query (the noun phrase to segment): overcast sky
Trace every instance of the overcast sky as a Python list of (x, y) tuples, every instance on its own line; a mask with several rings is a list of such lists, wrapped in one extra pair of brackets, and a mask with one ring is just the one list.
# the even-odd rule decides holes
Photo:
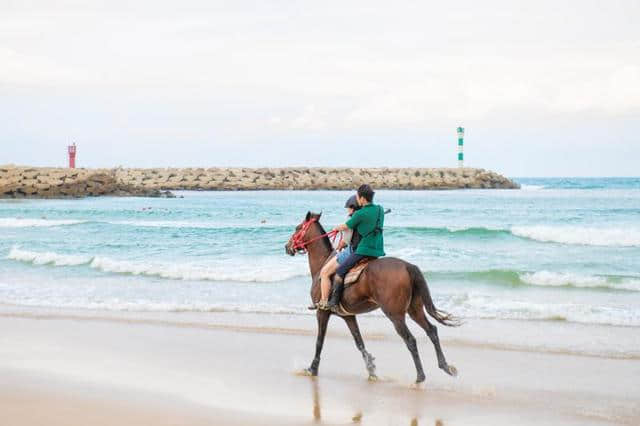
[(193, 1), (57, 1), (0, 0), (0, 164), (65, 165), (67, 143), (78, 143), (78, 166), (231, 166), (335, 165), (436, 167), (456, 165), (456, 125), (466, 127), (465, 152), (467, 166), (488, 168), (513, 176), (640, 176), (640, 1), (414, 1)]

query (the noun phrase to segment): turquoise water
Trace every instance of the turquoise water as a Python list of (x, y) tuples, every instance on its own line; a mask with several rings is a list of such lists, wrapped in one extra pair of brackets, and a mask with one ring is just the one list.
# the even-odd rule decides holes
[[(178, 199), (118, 198), (93, 198), (78, 200), (0, 200), (0, 303), (9, 305), (95, 309), (117, 311), (204, 312), (235, 311), (311, 315), (306, 309), (310, 281), (305, 256), (287, 257), (282, 247), (308, 210), (323, 211), (322, 222), (327, 229), (344, 221), (343, 203), (350, 193), (342, 191), (181, 192)], [(377, 200), (392, 211), (385, 220), (386, 253), (418, 264), (425, 273), (438, 306), (465, 318), (503, 318), (529, 321), (552, 320), (597, 325), (640, 326), (640, 178), (583, 179), (575, 178), (544, 179), (523, 177), (520, 190), (411, 191), (378, 191)]]

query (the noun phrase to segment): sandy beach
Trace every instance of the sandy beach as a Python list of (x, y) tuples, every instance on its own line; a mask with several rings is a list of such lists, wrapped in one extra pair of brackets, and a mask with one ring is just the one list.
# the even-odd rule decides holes
[[(572, 424), (638, 424), (640, 391), (635, 380), (640, 376), (640, 360), (508, 350), (455, 343), (444, 343), (449, 361), (460, 369), (459, 378), (450, 378), (437, 369), (433, 351), (425, 336), (419, 336), (420, 349), (428, 375), (426, 384), (417, 390), (410, 386), (415, 373), (408, 353), (399, 338), (366, 336), (369, 351), (376, 357), (380, 381), (369, 384), (362, 362), (340, 319), (332, 319), (318, 379), (299, 375), (311, 358), (315, 340), (308, 331), (292, 332), (284, 328), (209, 326), (180, 322), (96, 316), (90, 312), (68, 315), (61, 312), (33, 314), (5, 307), (0, 318), (0, 365), (3, 381), (0, 391), (0, 407), (6, 425), (152, 424), (157, 425), (243, 424), (371, 424), (375, 425)], [(313, 318), (301, 317), (300, 321), (311, 322)]]
[[(133, 1), (0, 1), (0, 365), (0, 426), (203, 426), (207, 425), (540, 426), (640, 425), (640, 25), (640, 1), (596, 2), (451, 2)], [(329, 300), (358, 315), (359, 336), (353, 321), (318, 315), (313, 308)], [(354, 284), (345, 275), (365, 258), (370, 261)], [(318, 366), (317, 321), (326, 337)]]

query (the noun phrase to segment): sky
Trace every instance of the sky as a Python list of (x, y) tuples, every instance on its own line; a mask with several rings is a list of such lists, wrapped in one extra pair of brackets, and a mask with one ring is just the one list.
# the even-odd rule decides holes
[(66, 166), (66, 145), (76, 142), (78, 167), (352, 166), (365, 167), (453, 167), (457, 166), (457, 126), (465, 126), (465, 166), (491, 169), (510, 176), (640, 176), (640, 1), (330, 1), (183, 1), (0, 0), (0, 162), (46, 166)]

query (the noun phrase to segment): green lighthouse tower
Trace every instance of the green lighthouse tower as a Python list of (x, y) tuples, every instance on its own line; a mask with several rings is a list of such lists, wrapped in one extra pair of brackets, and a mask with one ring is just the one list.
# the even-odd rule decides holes
[(464, 128), (462, 127), (458, 127), (457, 129), (458, 143), (458, 167), (462, 168), (463, 166), (464, 168), (464, 156), (463, 152), (464, 136)]

